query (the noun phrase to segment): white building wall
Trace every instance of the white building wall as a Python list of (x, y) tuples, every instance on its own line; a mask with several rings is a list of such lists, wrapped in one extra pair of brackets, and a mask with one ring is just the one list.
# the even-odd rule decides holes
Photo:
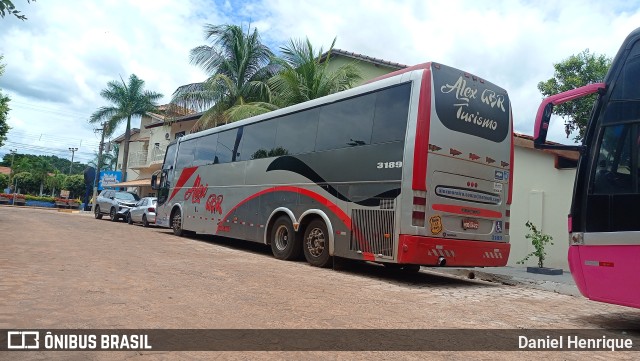
[[(556, 169), (554, 165), (555, 159), (554, 155), (537, 150), (516, 146), (514, 157), (514, 186), (510, 222), (511, 250), (508, 266), (522, 266), (515, 263), (522, 260), (526, 255), (534, 250), (530, 240), (525, 238), (528, 230), (525, 224), (529, 220), (533, 223), (543, 232), (552, 236), (554, 245), (546, 248), (547, 255), (544, 263), (545, 267), (568, 269), (567, 255), (568, 249), (567, 215), (569, 214), (575, 175), (575, 169)], [(537, 266), (537, 257), (533, 256), (524, 264), (528, 266)]]

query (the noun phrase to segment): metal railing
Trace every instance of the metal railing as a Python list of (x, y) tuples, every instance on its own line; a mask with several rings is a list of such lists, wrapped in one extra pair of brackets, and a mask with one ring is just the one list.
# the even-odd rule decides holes
[(130, 167), (142, 167), (146, 166), (147, 162), (147, 156), (148, 152), (146, 151), (139, 151), (137, 152), (133, 152), (129, 154), (128, 165)]
[(148, 160), (149, 164), (158, 163), (160, 163), (164, 161), (165, 151), (164, 149), (157, 148), (153, 148), (150, 155)]
[(165, 154), (165, 150), (158, 148), (154, 148), (150, 151), (141, 151), (133, 152), (129, 154), (128, 166), (134, 168), (148, 167), (152, 164), (162, 163), (164, 159)]

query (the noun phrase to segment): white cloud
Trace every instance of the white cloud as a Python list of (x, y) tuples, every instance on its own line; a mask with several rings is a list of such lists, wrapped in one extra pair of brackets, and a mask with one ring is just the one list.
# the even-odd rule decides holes
[[(93, 111), (106, 103), (98, 94), (108, 81), (128, 77), (132, 72), (145, 80), (147, 89), (163, 93), (165, 103), (179, 85), (203, 80), (206, 75), (188, 62), (188, 50), (204, 43), (202, 25), (229, 23), (256, 26), (267, 44), (275, 51), (290, 39), (308, 36), (314, 45), (327, 47), (336, 36), (338, 48), (409, 65), (429, 61), (436, 61), (463, 69), (487, 79), (507, 89), (511, 96), (516, 131), (532, 134), (533, 118), (542, 98), (535, 85), (553, 75), (553, 63), (586, 49), (613, 57), (626, 35), (640, 24), (640, 8), (637, 2), (586, 0), (548, 1), (426, 1), (422, 0), (390, 1), (291, 1), (285, 0), (251, 1), (164, 0), (154, 1), (88, 1), (71, 0), (62, 2), (45, 1), (22, 5), (19, 10), (29, 18), (23, 22), (8, 16), (0, 21), (0, 51), (7, 66), (0, 85), (13, 99), (10, 124), (13, 128), (9, 140), (15, 143), (0, 149), (0, 156), (19, 143), (54, 147), (53, 138), (65, 144), (81, 140), (94, 146), (97, 141), (86, 120)], [(561, 120), (551, 127), (551, 139), (566, 142)], [(96, 148), (86, 147), (76, 155), (86, 161)], [(44, 133), (51, 141), (34, 140)], [(63, 155), (67, 145), (56, 146)]]

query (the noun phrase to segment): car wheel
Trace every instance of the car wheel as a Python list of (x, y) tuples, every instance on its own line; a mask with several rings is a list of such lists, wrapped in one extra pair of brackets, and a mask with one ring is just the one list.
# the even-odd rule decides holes
[(186, 234), (182, 228), (182, 221), (181, 212), (178, 208), (172, 212), (171, 219), (171, 226), (173, 230), (174, 235), (178, 236), (182, 236)]
[(316, 219), (308, 225), (305, 231), (303, 242), (303, 248), (305, 257), (308, 263), (317, 267), (328, 267), (331, 263), (331, 258), (329, 254), (329, 240), (327, 228), (324, 222), (321, 220)]
[(288, 216), (281, 216), (273, 224), (270, 241), (272, 252), (275, 258), (285, 260), (294, 260), (299, 258), (302, 250), (301, 243), (299, 239), (296, 235), (291, 222)]
[(127, 216), (127, 223), (131, 225), (133, 224), (133, 221), (130, 213), (128, 213)]
[(149, 223), (146, 217), (147, 216), (143, 214), (142, 219), (142, 223), (143, 227), (148, 227), (149, 225)]
[(114, 222), (116, 222), (118, 219), (117, 212), (114, 206), (110, 210), (109, 216), (111, 221)]
[(101, 213), (100, 208), (97, 204), (94, 211), (94, 218), (97, 219), (102, 219), (103, 215)]

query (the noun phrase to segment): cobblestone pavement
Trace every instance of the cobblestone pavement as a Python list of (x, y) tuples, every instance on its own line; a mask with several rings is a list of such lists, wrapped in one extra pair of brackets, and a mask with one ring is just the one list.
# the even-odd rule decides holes
[[(200, 236), (189, 238), (174, 237), (167, 229), (149, 228), (95, 219), (87, 215), (0, 206), (0, 328), (238, 328), (444, 328), (513, 329), (546, 328), (560, 329), (605, 328), (640, 329), (640, 310), (592, 302), (582, 298), (517, 286), (509, 286), (440, 275), (424, 271), (414, 275), (395, 273), (373, 264), (350, 264), (340, 271), (314, 268), (303, 262), (287, 262), (274, 259), (266, 246)], [(130, 352), (79, 352), (3, 353), (0, 359), (203, 359), (378, 359), (531, 359), (543, 357), (550, 359), (577, 360), (586, 357), (600, 359), (631, 359), (637, 353), (493, 352), (227, 352), (215, 353), (193, 352)]]

